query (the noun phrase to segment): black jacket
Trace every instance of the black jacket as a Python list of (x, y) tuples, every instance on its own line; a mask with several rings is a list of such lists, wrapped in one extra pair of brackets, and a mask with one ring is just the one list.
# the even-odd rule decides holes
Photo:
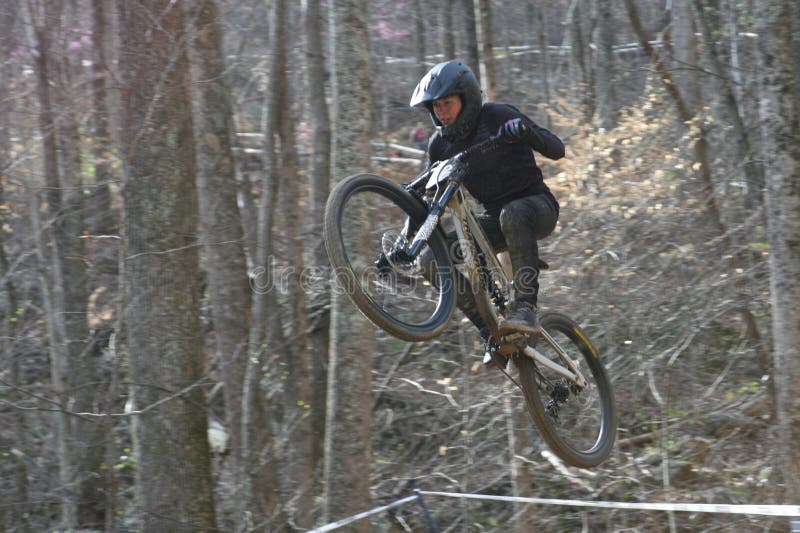
[(497, 134), (498, 130), (506, 121), (516, 118), (522, 118), (531, 130), (531, 134), (523, 142), (500, 145), (497, 149), (471, 158), (468, 165), (468, 172), (464, 183), (468, 190), (490, 213), (497, 211), (510, 201), (534, 194), (545, 194), (558, 211), (558, 204), (543, 179), (542, 173), (535, 161), (533, 150), (551, 159), (559, 159), (565, 155), (564, 145), (556, 135), (539, 126), (513, 106), (499, 103), (485, 103), (480, 111), (475, 129), (466, 138), (450, 143), (437, 132), (432, 135), (429, 141), (429, 166), (438, 161), (446, 159), (467, 148)]

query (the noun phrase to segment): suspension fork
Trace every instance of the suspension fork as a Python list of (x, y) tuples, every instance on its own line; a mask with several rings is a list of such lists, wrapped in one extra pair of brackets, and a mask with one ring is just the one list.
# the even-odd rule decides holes
[(431, 207), (428, 215), (417, 232), (407, 250), (407, 254), (412, 260), (416, 259), (422, 248), (437, 228), (443, 214), (448, 203), (460, 186), (454, 182), (449, 182), (438, 201), (434, 201)]

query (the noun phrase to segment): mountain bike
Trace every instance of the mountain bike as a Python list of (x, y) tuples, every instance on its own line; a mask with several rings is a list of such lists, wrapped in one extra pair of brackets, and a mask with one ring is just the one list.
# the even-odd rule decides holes
[[(515, 333), (500, 336), (498, 326), (513, 295), (513, 285), (475, 215), (475, 201), (462, 184), (470, 159), (496, 147), (503, 140), (495, 136), (429, 168), (403, 185), (373, 174), (357, 174), (341, 180), (331, 192), (325, 209), (323, 238), (338, 284), (367, 318), (393, 336), (408, 341), (426, 341), (439, 335), (446, 327), (456, 307), (456, 288), (466, 286), (474, 295), (476, 307), (491, 332), (487, 354), (493, 365), (501, 369), (522, 391), (528, 413), (549, 448), (567, 464), (585, 468), (596, 466), (609, 456), (614, 443), (617, 424), (613, 390), (598, 352), (578, 325), (565, 315), (551, 311), (540, 314), (541, 333), (531, 336)], [(457, 243), (448, 250), (445, 225), (455, 229)], [(518, 370), (517, 380), (506, 371), (509, 360)]]

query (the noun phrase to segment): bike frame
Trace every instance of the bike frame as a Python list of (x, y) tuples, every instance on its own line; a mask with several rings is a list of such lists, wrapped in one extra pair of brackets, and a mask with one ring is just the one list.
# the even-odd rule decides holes
[[(437, 228), (445, 211), (452, 215), (459, 244), (465, 260), (457, 266), (467, 279), (474, 294), (478, 311), (487, 323), (494, 339), (498, 339), (501, 345), (517, 345), (513, 341), (500, 337), (498, 330), (499, 316), (497, 307), (490, 299), (489, 287), (484, 286), (486, 277), (482, 276), (478, 250), (482, 253), (493, 280), (499, 281), (501, 289), (505, 290), (507, 299), (510, 295), (511, 284), (486, 235), (471, 208), (474, 200), (461, 186), (460, 178), (455, 170), (461, 160), (451, 160), (421, 175), (412, 183), (419, 183), (422, 178), (434, 181), (438, 186), (429, 206), (429, 214), (412, 239), (407, 252), (410, 257), (417, 257), (423, 246)], [(584, 388), (588, 383), (579, 368), (579, 364), (566, 353), (549, 333), (542, 329), (541, 336), (560, 356), (563, 366), (553, 361), (526, 343), (515, 350), (534, 360), (538, 364), (550, 369), (580, 388)], [(446, 183), (443, 189), (440, 183)]]

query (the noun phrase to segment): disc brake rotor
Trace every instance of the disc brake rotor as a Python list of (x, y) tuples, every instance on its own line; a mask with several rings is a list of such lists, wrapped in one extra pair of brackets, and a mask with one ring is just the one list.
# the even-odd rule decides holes
[(414, 261), (408, 260), (405, 256), (405, 251), (409, 244), (406, 238), (398, 232), (394, 231), (387, 231), (382, 236), (381, 243), (382, 251), (388, 262), (394, 271), (401, 275), (413, 277), (421, 273), (418, 259)]

